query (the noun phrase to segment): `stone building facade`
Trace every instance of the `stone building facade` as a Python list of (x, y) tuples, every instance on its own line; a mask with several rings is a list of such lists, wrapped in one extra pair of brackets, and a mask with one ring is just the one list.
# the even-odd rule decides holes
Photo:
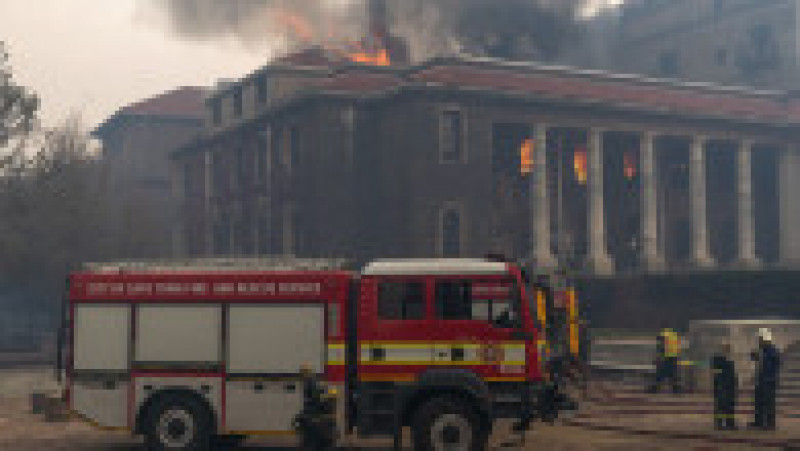
[(191, 256), (291, 254), (307, 257), (342, 256), (363, 260), (378, 257), (480, 256), (492, 251), (534, 260), (540, 268), (554, 267), (559, 259), (598, 276), (619, 271), (697, 270), (792, 265), (800, 260), (800, 208), (792, 195), (799, 191), (800, 156), (796, 148), (800, 103), (784, 91), (759, 91), (661, 81), (602, 72), (483, 59), (438, 58), (410, 67), (373, 67), (335, 62), (316, 48), (273, 62), (209, 97), (205, 127), (200, 137), (173, 154), (175, 190), (183, 220), (175, 228), (182, 252)]
[(94, 130), (93, 135), (102, 141), (103, 161), (108, 172), (109, 188), (114, 210), (110, 212), (116, 228), (127, 241), (120, 244), (120, 257), (137, 258), (167, 257), (173, 253), (172, 244), (176, 210), (172, 195), (169, 168), (169, 155), (171, 151), (188, 143), (204, 126), (204, 88), (184, 87), (123, 107)]
[(629, 0), (621, 8), (612, 66), (621, 71), (696, 81), (753, 86), (766, 86), (785, 89), (798, 89), (798, 57), (800, 53), (798, 27), (800, 12), (797, 0)]

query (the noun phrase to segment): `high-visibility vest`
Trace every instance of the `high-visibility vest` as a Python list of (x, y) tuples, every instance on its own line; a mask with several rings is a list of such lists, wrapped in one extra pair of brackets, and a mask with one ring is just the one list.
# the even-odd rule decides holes
[(567, 289), (567, 292), (568, 319), (569, 323), (569, 349), (571, 354), (577, 356), (579, 352), (579, 332), (578, 313), (578, 309), (576, 293), (574, 288)]
[(664, 333), (665, 347), (664, 352), (666, 357), (678, 357), (680, 350), (680, 343), (678, 335), (674, 332), (670, 331), (665, 331)]

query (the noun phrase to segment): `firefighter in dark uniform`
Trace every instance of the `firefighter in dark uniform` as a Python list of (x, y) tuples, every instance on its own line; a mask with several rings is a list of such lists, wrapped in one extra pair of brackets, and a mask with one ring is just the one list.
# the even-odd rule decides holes
[(303, 383), (303, 409), (294, 419), (294, 428), (299, 435), (302, 449), (312, 451), (325, 451), (333, 449), (336, 440), (335, 405), (335, 391), (328, 392), (320, 383), (309, 364), (304, 364), (300, 371)]
[(712, 357), (711, 366), (713, 373), (714, 401), (714, 415), (715, 429), (722, 430), (736, 430), (735, 413), (738, 382), (735, 370), (735, 366), (731, 354), (731, 347), (729, 343), (723, 343), (719, 351)]
[(773, 342), (771, 332), (763, 327), (759, 332), (759, 349), (751, 355), (756, 364), (755, 409), (754, 422), (750, 424), (751, 427), (759, 429), (774, 430), (776, 426), (776, 395), (780, 362), (779, 353)]
[(671, 383), (673, 393), (679, 393), (679, 364), (680, 342), (677, 333), (670, 329), (664, 329), (657, 338), (657, 355), (655, 364), (656, 368), (654, 383), (649, 387), (648, 393), (653, 393), (657, 392), (662, 381), (667, 380)]

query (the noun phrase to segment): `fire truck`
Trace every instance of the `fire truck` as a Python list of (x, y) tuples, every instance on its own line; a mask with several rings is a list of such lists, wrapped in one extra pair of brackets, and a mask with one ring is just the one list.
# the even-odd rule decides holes
[(405, 427), (410, 427), (415, 450), (484, 450), (497, 419), (516, 419), (523, 430), (544, 412), (542, 393), (554, 391), (545, 365), (550, 357), (545, 335), (553, 318), (546, 309), (554, 307), (553, 290), (540, 280), (532, 280), (520, 265), (495, 259), (409, 259), (372, 261), (358, 270), (343, 260), (275, 258), (90, 264), (69, 275), (64, 317), (65, 354), (59, 358), (65, 376), (63, 401), (70, 412), (97, 427), (143, 435), (150, 449), (204, 449), (217, 437), (293, 434), (298, 430), (298, 419), (309, 413), (309, 380), (329, 403), (328, 423), (334, 427), (333, 436), (392, 437), (398, 447)]

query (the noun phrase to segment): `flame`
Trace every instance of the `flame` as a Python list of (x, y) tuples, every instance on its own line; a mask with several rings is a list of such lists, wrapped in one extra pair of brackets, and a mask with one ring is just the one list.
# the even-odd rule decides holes
[(531, 173), (533, 169), (534, 163), (534, 141), (530, 138), (523, 140), (520, 149), (520, 166), (521, 174), (526, 175)]
[(367, 49), (363, 44), (357, 43), (351, 43), (349, 47), (353, 48), (349, 52), (345, 52), (345, 57), (351, 61), (357, 63), (376, 66), (391, 66), (391, 60), (388, 49), (379, 44), (382, 41), (377, 37), (370, 40), (370, 44)]
[(573, 162), (575, 178), (578, 183), (582, 185), (586, 185), (588, 178), (587, 151), (583, 148), (577, 148), (574, 153), (574, 160)]
[(627, 179), (630, 180), (634, 179), (637, 175), (637, 165), (633, 155), (629, 153), (625, 153), (623, 157), (624, 163), (624, 174)]
[(389, 51), (385, 45), (385, 40), (377, 35), (370, 38), (366, 38), (361, 42), (335, 41), (335, 31), (315, 30), (313, 25), (304, 17), (286, 8), (277, 7), (272, 10), (272, 17), (278, 27), (281, 27), (297, 41), (305, 46), (314, 43), (318, 43), (327, 51), (345, 60), (366, 65), (381, 66), (388, 66), (392, 64)]

